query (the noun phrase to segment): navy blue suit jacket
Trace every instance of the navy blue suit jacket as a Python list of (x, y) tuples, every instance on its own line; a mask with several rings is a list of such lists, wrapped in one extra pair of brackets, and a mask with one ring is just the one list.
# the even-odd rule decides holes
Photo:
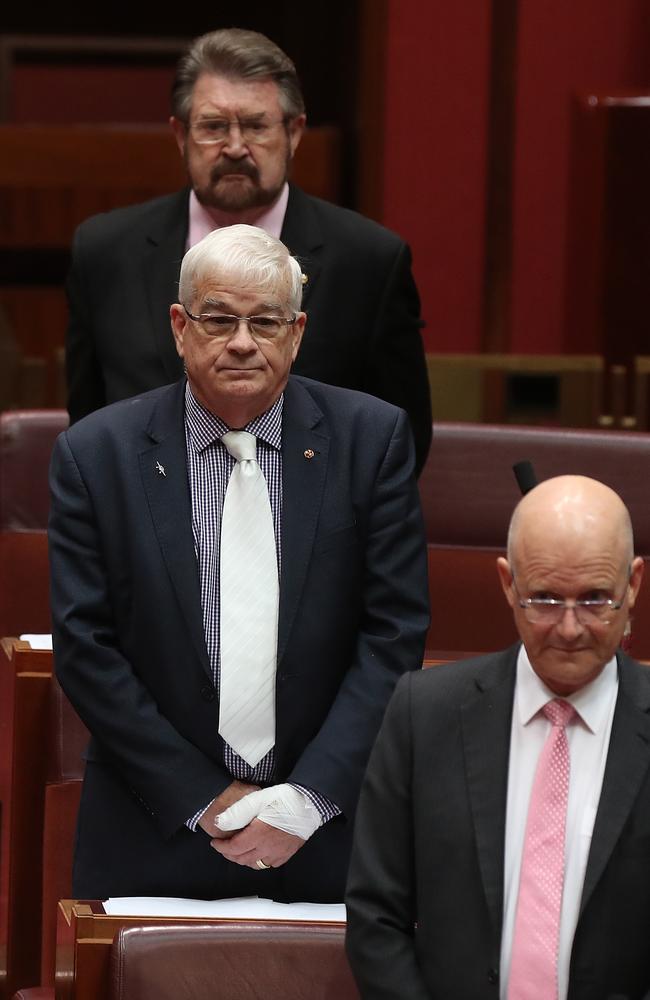
[(184, 381), (94, 412), (59, 437), (52, 456), (50, 542), (54, 652), (58, 679), (92, 735), (80, 813), (74, 887), (76, 896), (159, 894), (212, 898), (253, 893), (281, 898), (342, 899), (357, 794), (370, 749), (398, 675), (421, 665), (428, 615), (425, 541), (413, 469), (412, 441), (405, 412), (371, 397), (292, 376), (285, 390), (282, 445), (283, 467), (282, 561), (276, 701), (276, 782), (291, 780), (316, 789), (339, 805), (344, 815), (321, 828), (288, 864), (273, 872), (254, 873), (221, 859), (202, 832), (191, 834), (184, 822), (230, 783), (217, 736), (218, 705), (204, 641), (198, 572), (193, 543), (183, 417)]

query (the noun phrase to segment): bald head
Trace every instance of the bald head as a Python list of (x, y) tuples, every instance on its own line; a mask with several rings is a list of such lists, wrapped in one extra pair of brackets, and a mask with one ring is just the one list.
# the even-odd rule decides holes
[(517, 560), (517, 551), (522, 545), (528, 547), (528, 543), (556, 543), (576, 545), (582, 549), (586, 546), (603, 546), (620, 552), (623, 562), (630, 563), (633, 557), (633, 531), (628, 511), (618, 494), (601, 482), (584, 476), (565, 475), (545, 480), (524, 496), (513, 512), (508, 535), (508, 559), (512, 566)]
[[(643, 572), (643, 561), (633, 556), (632, 528), (628, 512), (619, 495), (602, 483), (582, 476), (561, 476), (541, 482), (522, 498), (512, 516), (508, 539), (508, 558), (496, 560), (500, 579), (532, 668), (552, 692), (565, 696), (592, 682), (616, 653), (635, 602)], [(598, 617), (585, 608), (592, 602), (602, 602), (610, 609)], [(558, 614), (543, 614), (529, 602), (548, 602), (545, 611), (558, 610)]]

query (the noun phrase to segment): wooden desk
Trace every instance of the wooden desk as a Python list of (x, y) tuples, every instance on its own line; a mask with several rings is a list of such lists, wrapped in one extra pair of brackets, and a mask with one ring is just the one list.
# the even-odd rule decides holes
[[(258, 922), (238, 919), (216, 918), (209, 920), (204, 917), (173, 917), (122, 916), (105, 914), (101, 901), (85, 901), (63, 900), (59, 903), (57, 926), (57, 962), (55, 984), (55, 1000), (108, 1000), (108, 980), (111, 945), (120, 928), (127, 926), (186, 925), (212, 923), (250, 925)], [(314, 927), (332, 926), (331, 924), (317, 921), (300, 921), (301, 926)], [(297, 921), (272, 921), (273, 925), (296, 926)]]
[(52, 673), (52, 651), (32, 649), (28, 642), (8, 638), (0, 640), (0, 792), (1, 816), (0, 839), (0, 999), (7, 1000), (17, 989), (37, 984), (54, 985), (57, 900), (71, 894), (73, 841), (81, 785), (82, 755), (88, 734), (65, 698)]
[(46, 744), (48, 728), (49, 696), (53, 655), (48, 651), (33, 650), (28, 643), (13, 639), (1, 639), (0, 644), (0, 801), (2, 808), (0, 837), (0, 997), (10, 997), (17, 988), (40, 982), (41, 910), (43, 799), (47, 762)]

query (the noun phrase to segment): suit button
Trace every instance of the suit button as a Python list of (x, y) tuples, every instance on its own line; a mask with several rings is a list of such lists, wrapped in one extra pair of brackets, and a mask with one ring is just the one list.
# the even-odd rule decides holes
[(212, 702), (216, 696), (216, 692), (213, 686), (209, 685), (204, 685), (201, 690), (201, 695), (203, 699), (207, 702)]
[(492, 968), (488, 970), (488, 976), (487, 974), (488, 982), (492, 985), (496, 985), (499, 981), (499, 973), (497, 969)]

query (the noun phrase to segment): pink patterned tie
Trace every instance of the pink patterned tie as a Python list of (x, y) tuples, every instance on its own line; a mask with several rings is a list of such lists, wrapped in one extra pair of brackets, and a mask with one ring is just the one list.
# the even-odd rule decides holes
[(564, 877), (564, 844), (570, 768), (569, 748), (565, 728), (576, 716), (575, 709), (566, 701), (556, 699), (544, 705), (543, 712), (553, 725), (539, 758), (530, 801), (522, 860), (516, 917), (514, 930), (508, 991), (508, 1000), (554, 1000), (558, 995), (557, 970), (560, 918)]

